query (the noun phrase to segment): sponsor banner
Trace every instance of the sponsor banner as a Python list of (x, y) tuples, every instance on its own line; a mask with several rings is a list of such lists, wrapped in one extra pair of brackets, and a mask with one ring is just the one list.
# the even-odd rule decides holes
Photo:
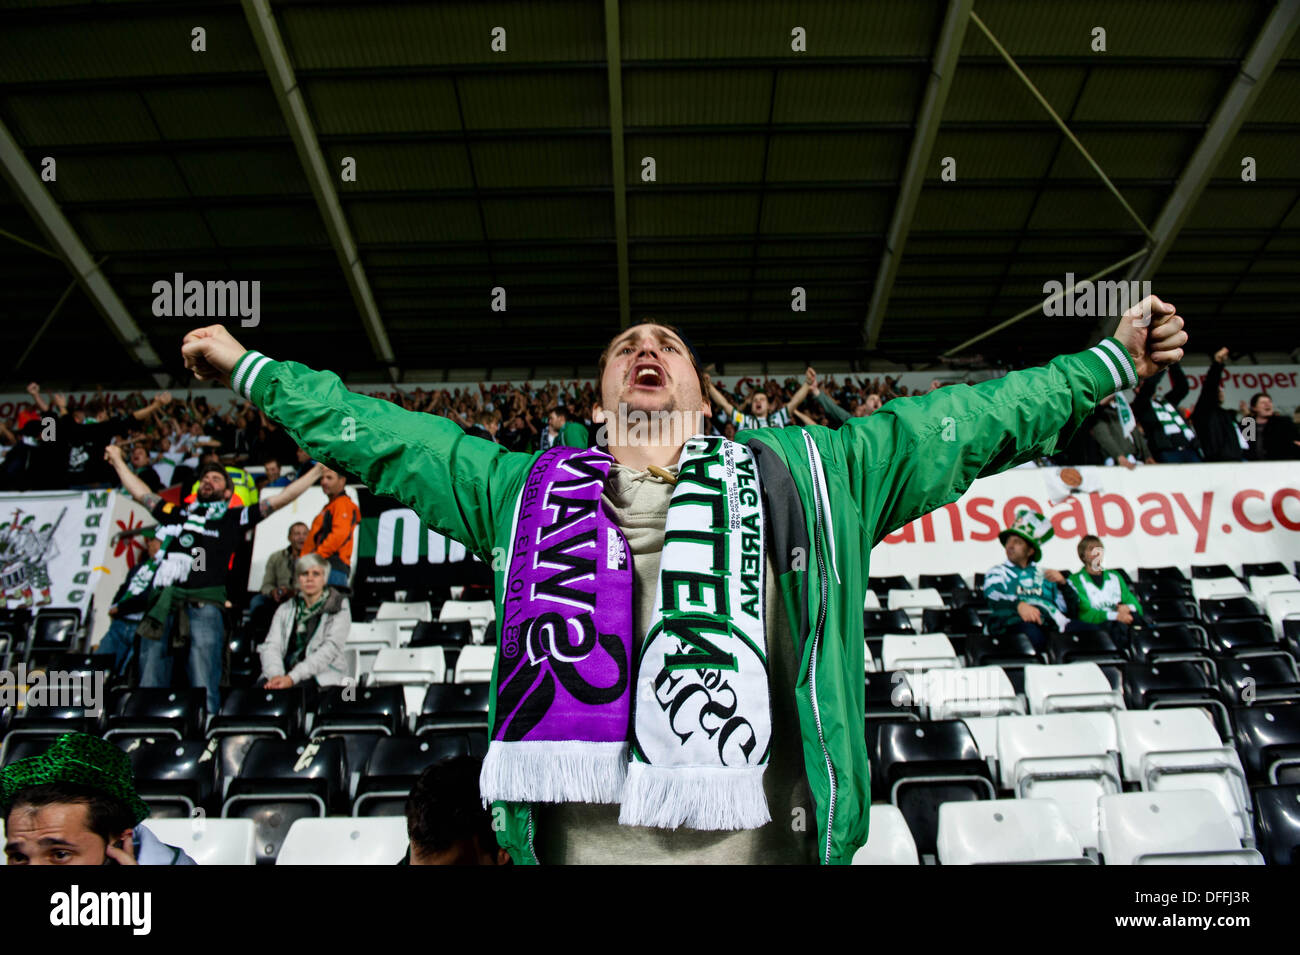
[(79, 610), (84, 620), (93, 603), (106, 628), (108, 602), (136, 555), (127, 545), (112, 542), (115, 532), (133, 521), (135, 526), (141, 522), (127, 507), (131, 504), (110, 490), (89, 491), (0, 493), (0, 585), (4, 607), (10, 609), (27, 608), (34, 613), (45, 607)]
[(888, 535), (871, 553), (872, 575), (904, 574), (915, 583), (919, 573), (982, 572), (1005, 559), (997, 533), (1010, 524), (1017, 509), (1027, 506), (1050, 517), (1056, 534), (1043, 548), (1044, 565), (1072, 572), (1081, 565), (1075, 548), (1084, 534), (1097, 534), (1106, 546), (1105, 565), (1131, 571), (1140, 566), (1208, 564), (1225, 563), (1238, 570), (1243, 562), (1283, 561), (1290, 568), (1300, 557), (1300, 471), (1293, 462), (1156, 465), (1136, 468), (1021, 468), (976, 481), (962, 498)]
[[(328, 502), (327, 495), (316, 485), (309, 488), (296, 499), (262, 520), (255, 529), (247, 586), (248, 591), (255, 592), (260, 590), (267, 560), (272, 553), (288, 546), (288, 533), (293, 524), (300, 522), (310, 527), (315, 518)], [(284, 488), (272, 488), (259, 491), (259, 498), (273, 499)], [(350, 486), (344, 491), (360, 504), (357, 488)], [(354, 530), (353, 544), (355, 560), (357, 538)], [(365, 512), (363, 505), (362, 514), (364, 520)]]

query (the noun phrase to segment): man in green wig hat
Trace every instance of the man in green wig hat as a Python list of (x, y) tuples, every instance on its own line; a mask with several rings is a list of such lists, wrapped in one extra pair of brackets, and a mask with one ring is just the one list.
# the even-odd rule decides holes
[(164, 844), (142, 822), (151, 811), (136, 792), (131, 764), (127, 755), (111, 743), (85, 733), (69, 733), (58, 738), (40, 755), (16, 761), (0, 771), (0, 808), (5, 818), (5, 852), (8, 865), (195, 865), (195, 861), (179, 848)]

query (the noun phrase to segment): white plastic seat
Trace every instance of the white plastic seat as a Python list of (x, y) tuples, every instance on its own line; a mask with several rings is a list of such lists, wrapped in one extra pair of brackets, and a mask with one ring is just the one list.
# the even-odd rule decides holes
[(497, 650), (496, 646), (482, 646), (471, 645), (462, 648), (457, 659), (454, 683), (479, 683), (491, 681)]
[(901, 609), (910, 612), (914, 610), (935, 609), (945, 609), (946, 607), (942, 597), (936, 589), (930, 588), (920, 589), (893, 589), (888, 592), (888, 609), (892, 610)]
[(1276, 634), (1281, 638), (1284, 634), (1283, 621), (1289, 617), (1300, 617), (1300, 593), (1288, 591), (1270, 593), (1266, 599), (1267, 611)]
[(477, 644), (482, 642), (487, 629), (495, 620), (495, 607), (491, 600), (473, 601), (448, 600), (443, 604), (438, 619), (443, 622), (470, 621), (474, 640)]
[(995, 716), (987, 717), (973, 717), (967, 716), (962, 718), (974, 737), (981, 756), (987, 761), (992, 761), (995, 766), (998, 756), (998, 728), (999, 718)]
[(938, 861), (944, 865), (961, 865), (1003, 863), (1028, 863), (1091, 864), (1056, 800), (1039, 798), (944, 803), (939, 807), (937, 845)]
[(876, 672), (878, 662), (874, 659), (869, 642), (864, 648), (864, 669), (865, 673)]
[(296, 820), (289, 829), (276, 860), (276, 865), (391, 865), (401, 860), (408, 847), (407, 823), (404, 816), (379, 816), (375, 817), (344, 817), (304, 818)]
[(216, 818), (197, 818), (149, 818), (143, 824), (163, 843), (179, 848), (201, 865), (256, 865), (255, 825), (252, 819)]
[(1130, 711), (1115, 714), (1125, 781), (1140, 783), (1144, 790), (1157, 791), (1200, 789), (1211, 792), (1235, 822), (1238, 840), (1253, 841), (1250, 793), (1240, 758), (1232, 747), (1224, 745), (1210, 716), (1199, 707)]
[(868, 843), (857, 850), (852, 859), (852, 865), (919, 865), (919, 857), (912, 834), (900, 810), (895, 806), (883, 803), (870, 805)]
[(377, 620), (370, 622), (353, 622), (349, 628), (346, 645), (363, 651), (397, 647), (397, 622), (393, 620)]
[(381, 603), (375, 617), (376, 620), (415, 620), (424, 622), (433, 621), (432, 607), (429, 601), (409, 602), (386, 601)]
[(867, 589), (864, 600), (864, 610), (880, 610), (881, 606), (877, 596), (872, 590)]
[(955, 669), (947, 668), (928, 670), (913, 681), (918, 704), (927, 708), (930, 720), (942, 720), (969, 716), (984, 717), (1024, 713), (1024, 706), (1004, 670), (996, 665)]
[(1191, 583), (1193, 596), (1197, 601), (1208, 599), (1217, 599), (1238, 596), (1248, 596), (1248, 591), (1235, 576), (1225, 578), (1194, 578)]
[(937, 667), (960, 668), (961, 662), (946, 635), (942, 634), (899, 634), (884, 636), (882, 644), (882, 667), (887, 671), (906, 669), (922, 670)]
[(1211, 792), (1193, 789), (1172, 791), (1124, 793), (1105, 796), (1099, 802), (1101, 851), (1107, 865), (1158, 864), (1222, 864), (1234, 862), (1249, 864), (1251, 854), (1243, 851), (1232, 819)]
[(409, 647), (389, 648), (379, 651), (367, 682), (373, 684), (425, 684), (446, 682), (446, 662), (444, 648), (439, 646), (413, 648)]
[(1285, 575), (1263, 576), (1249, 578), (1250, 591), (1257, 603), (1263, 603), (1267, 601), (1268, 596), (1274, 593), (1289, 593), (1300, 592), (1300, 579), (1290, 574)]
[(1125, 705), (1121, 691), (1114, 690), (1097, 663), (1048, 664), (1034, 664), (1024, 667), (1025, 691), (1030, 713), (1066, 712), (1080, 710), (1102, 710), (1123, 709)]
[(1097, 848), (1098, 842), (1096, 805), (1099, 797), (1122, 790), (1120, 772), (1115, 759), (1096, 729), (1095, 714), (1075, 713), (998, 717), (998, 763), (1002, 787), (1014, 792), (1018, 798), (1051, 798), (1057, 800), (1082, 848)]

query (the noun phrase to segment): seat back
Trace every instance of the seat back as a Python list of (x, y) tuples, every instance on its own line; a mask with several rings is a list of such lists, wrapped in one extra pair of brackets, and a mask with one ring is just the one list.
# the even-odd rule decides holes
[(282, 690), (270, 690), (249, 687), (233, 688), (227, 692), (220, 713), (209, 730), (208, 736), (224, 735), (237, 729), (264, 728), (286, 738), (297, 736), (303, 731), (306, 708), (305, 690), (301, 685)]
[(404, 620), (431, 621), (433, 617), (431, 604), (427, 601), (407, 602), (386, 601), (381, 603), (375, 616), (375, 620)]
[(346, 818), (303, 818), (293, 822), (276, 861), (276, 865), (393, 865), (405, 855), (408, 845), (406, 819), (402, 817)]
[(255, 828), (253, 820), (203, 817), (192, 819), (160, 819), (151, 816), (144, 824), (165, 844), (182, 849), (200, 865), (254, 865), (256, 861)]
[(462, 649), (457, 660), (455, 670), (455, 683), (487, 683), (491, 680), (496, 658), (497, 646), (487, 646), (471, 645)]
[(1212, 793), (1201, 788), (1153, 792), (1138, 792), (1107, 795), (1100, 799), (1100, 851), (1107, 865), (1124, 865), (1139, 864), (1144, 856), (1161, 854), (1239, 852), (1242, 844), (1231, 817)]
[(126, 749), (132, 765), (137, 793), (153, 808), (157, 802), (186, 807), (183, 816), (189, 817), (195, 809), (206, 809), (218, 785), (220, 763), (204, 740), (156, 739), (150, 742), (137, 739)]
[(117, 735), (134, 734), (148, 730), (171, 729), (181, 738), (195, 738), (203, 735), (206, 722), (206, 691), (201, 688), (180, 689), (168, 688), (131, 688), (118, 697), (116, 711), (109, 717), (106, 738)]
[(79, 635), (78, 630), (81, 624), (80, 611), (73, 609), (58, 609), (48, 608), (37, 611), (32, 625), (29, 650), (59, 650), (70, 651), (75, 650)]
[(1025, 691), (1030, 713), (1062, 712), (1077, 710), (1117, 709), (1123, 706), (1122, 694), (1115, 691), (1096, 663), (1083, 662), (1069, 664), (1029, 665), (1025, 667)]
[(919, 859), (915, 842), (907, 823), (899, 809), (893, 805), (877, 803), (870, 806), (868, 842), (856, 851), (852, 860), (852, 865), (919, 865)]
[(977, 612), (970, 605), (953, 608), (925, 608), (922, 614), (922, 630), (926, 633), (946, 633), (969, 634), (981, 632), (984, 628)]
[(395, 649), (384, 649), (379, 651), (369, 675), (369, 682), (373, 684), (425, 684), (446, 682), (446, 662), (442, 646), (432, 646), (413, 648), (408, 646)]
[(1063, 862), (1070, 861), (1084, 862), (1083, 850), (1057, 800), (1026, 798), (950, 803), (940, 807), (936, 854), (941, 864), (951, 865)]
[(1235, 575), (1227, 564), (1212, 564), (1210, 565), (1192, 565), (1190, 569), (1193, 581), (1200, 580), (1212, 580), (1235, 579)]
[(371, 730), (388, 735), (395, 735), (401, 732), (406, 719), (405, 698), (402, 685), (394, 685), (354, 687), (330, 687), (322, 692), (316, 720), (312, 728), (312, 736), (323, 735), (331, 731), (350, 730), (356, 731)]
[(1251, 785), (1258, 785), (1300, 782), (1300, 706), (1286, 703), (1258, 703), (1248, 706), (1239, 706), (1232, 708), (1236, 747), (1244, 763)]
[(490, 683), (432, 684), (426, 691), (421, 708), (421, 725), (453, 725), (487, 726), (490, 701)]
[(437, 646), (462, 647), (470, 644), (474, 636), (470, 620), (462, 621), (440, 621), (422, 622), (415, 627), (409, 647)]
[(1254, 791), (1255, 823), (1258, 845), (1268, 864), (1275, 865), (1300, 865), (1300, 783), (1260, 787)]
[(1221, 620), (1234, 619), (1246, 619), (1265, 616), (1257, 605), (1250, 597), (1242, 595), (1203, 599), (1199, 601), (1202, 619), (1212, 624)]
[(1263, 577), (1270, 577), (1287, 575), (1291, 572), (1283, 562), (1278, 561), (1255, 563), (1242, 563), (1242, 576), (1246, 578)]
[(881, 636), (889, 634), (913, 633), (914, 629), (910, 619), (904, 610), (895, 609), (893, 610), (872, 610), (864, 611), (864, 633), (868, 636)]

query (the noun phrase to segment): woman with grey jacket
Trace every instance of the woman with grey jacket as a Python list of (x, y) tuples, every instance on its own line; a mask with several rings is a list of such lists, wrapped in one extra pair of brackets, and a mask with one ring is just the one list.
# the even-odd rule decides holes
[(301, 556), (294, 565), (299, 589), (296, 596), (280, 605), (273, 618), (267, 638), (259, 647), (263, 679), (267, 689), (285, 689), (311, 679), (321, 686), (340, 685), (350, 678), (345, 666), (344, 649), (351, 623), (349, 601), (340, 591), (326, 585), (330, 568), (327, 560), (314, 553)]

